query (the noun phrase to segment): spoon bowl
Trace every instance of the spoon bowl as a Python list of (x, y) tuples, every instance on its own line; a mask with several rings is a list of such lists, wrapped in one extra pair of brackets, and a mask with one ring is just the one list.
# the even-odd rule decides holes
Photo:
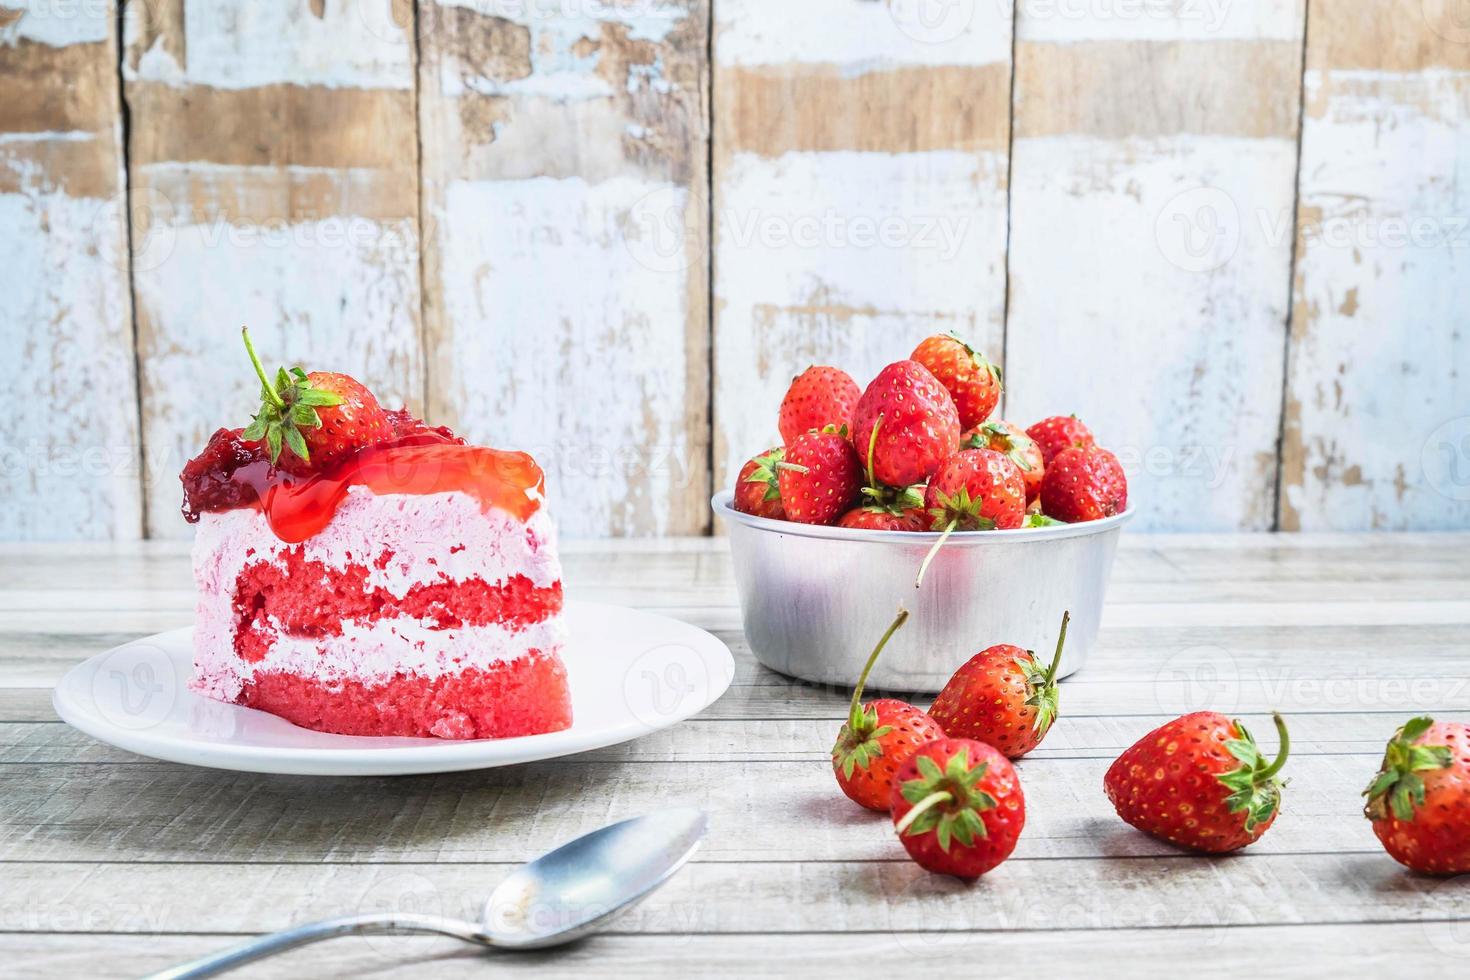
[(589, 933), (616, 914), (627, 910), (670, 878), (693, 854), (707, 831), (707, 816), (697, 809), (673, 809), (616, 823), (578, 838), (517, 869), (495, 889), (484, 907), (481, 926), (491, 945), (504, 948), (530, 949), (566, 943)]
[(695, 853), (707, 830), (707, 817), (701, 810), (678, 808), (621, 821), (568, 842), (516, 870), (493, 891), (484, 908), (480, 924), (426, 915), (393, 913), (357, 915), (326, 920), (261, 937), (212, 955), (154, 974), (151, 980), (179, 980), (212, 976), (309, 943), (345, 935), (432, 933), (491, 948), (532, 949), (567, 944), (592, 932), (614, 916), (630, 908), (670, 878)]

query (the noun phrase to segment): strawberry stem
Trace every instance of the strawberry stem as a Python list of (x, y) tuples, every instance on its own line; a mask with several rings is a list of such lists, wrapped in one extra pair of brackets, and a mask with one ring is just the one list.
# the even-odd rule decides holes
[(900, 607), (897, 616), (880, 639), (867, 660), (855, 687), (850, 704), (849, 717), (853, 719), (858, 718), (863, 690), (869, 675), (885, 645), (896, 631), (905, 623), (909, 615), (907, 610)]
[(1277, 712), (1273, 712), (1273, 720), (1280, 739), (1278, 756), (1270, 766), (1260, 773), (1257, 778), (1260, 782), (1267, 780), (1274, 776), (1280, 771), (1287, 760), (1290, 746), (1289, 734), (1282, 716)]
[(939, 804), (953, 801), (953, 795), (949, 791), (941, 790), (932, 793), (922, 799), (899, 820), (895, 827), (896, 832), (901, 836), (924, 812)]
[(960, 518), (956, 517), (951, 519), (938, 540), (926, 555), (921, 565), (915, 580), (915, 588), (919, 589), (930, 564), (957, 525)]
[(880, 428), (884, 419), (884, 414), (880, 414), (876, 419), (870, 434), (866, 464), (866, 473), (868, 480), (868, 486), (876, 490), (879, 485), (876, 480), (873, 463), (874, 455)]
[(1054, 657), (1045, 675), (1044, 686), (1050, 686), (1054, 680), (1059, 665), (1070, 617), (1069, 611), (1064, 611)]
[(775, 463), (774, 468), (778, 470), (787, 470), (804, 474), (809, 473), (809, 467), (799, 464), (787, 462), (783, 460)]
[(261, 382), (263, 390), (267, 399), (275, 408), (280, 409), (284, 408), (285, 404), (268, 379), (266, 374), (254, 348), (247, 327), (242, 327), (242, 337), (253, 367)]

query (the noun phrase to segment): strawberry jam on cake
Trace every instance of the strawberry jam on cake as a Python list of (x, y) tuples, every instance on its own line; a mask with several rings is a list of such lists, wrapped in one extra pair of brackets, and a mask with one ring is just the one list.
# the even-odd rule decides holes
[(261, 410), (244, 430), (219, 429), (183, 472), (185, 518), (199, 525), (192, 555), (198, 598), (193, 689), (207, 697), (269, 711), (305, 728), (344, 734), (492, 738), (558, 731), (571, 723), (570, 697), (562, 661), (562, 587), (553, 526), (543, 506), (543, 475), (531, 456), (467, 445), (444, 427), (430, 428), (404, 411), (385, 412), (367, 389), (345, 375), (281, 371), (270, 381), (249, 350), (263, 385)]

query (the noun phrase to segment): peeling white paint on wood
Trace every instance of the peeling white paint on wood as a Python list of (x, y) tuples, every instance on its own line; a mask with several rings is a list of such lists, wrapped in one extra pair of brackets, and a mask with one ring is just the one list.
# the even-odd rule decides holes
[(721, 478), (728, 479), (747, 458), (778, 442), (777, 408), (792, 378), (812, 363), (831, 363), (848, 371), (862, 387), (885, 365), (904, 357), (927, 335), (952, 330), (999, 359), (1004, 298), (1005, 160), (991, 154), (933, 151), (921, 153), (790, 152), (775, 159), (737, 152), (722, 173), (714, 239), (717, 258), (716, 394)]
[(703, 2), (622, 5), (443, 4), (425, 7), (421, 102), (426, 242), (426, 326), (430, 341), (430, 413), (476, 441), (533, 451), (546, 470), (554, 515), (566, 537), (695, 533), (708, 523), (707, 260), (703, 90), (707, 84), (705, 7)]
[[(1096, 11), (1086, 23), (1033, 22), (1021, 8), (1012, 189), (1009, 321), (1007, 327), (1008, 413), (1024, 426), (1048, 415), (1077, 413), (1122, 460), (1130, 477), (1130, 502), (1139, 508), (1138, 528), (1268, 529), (1273, 525), (1283, 360), (1289, 291), (1302, 7), (1300, 2), (1245, 6), (1230, 31), (1199, 35), (1178, 10), (1170, 35), (1154, 20), (1138, 22), (1118, 40), (1119, 24)], [(1286, 20), (1294, 24), (1295, 42), (1283, 41)], [(1052, 43), (1051, 39), (1095, 41), (1089, 44)]]
[(687, 313), (684, 297), (686, 270), (647, 260), (644, 245), (626, 240), (628, 219), (646, 199), (666, 199), (671, 210), (684, 208), (684, 189), (626, 177), (590, 184), (578, 178), (542, 178), (505, 181), (457, 181), (448, 186), (439, 223), (444, 315), (459, 327), (447, 335), (438, 356), (466, 368), (452, 376), (461, 431), (471, 440), (532, 451), (546, 472), (552, 510), (565, 536), (604, 535), (611, 529), (636, 529), (640, 534), (668, 534), (673, 520), (669, 503), (701, 485), (707, 462), (703, 444), (683, 425), (690, 394), (681, 357), (670, 356), (684, 347)]
[(1271, 526), (1291, 234), (1291, 179), (1296, 148), (1291, 141), (1188, 136), (1142, 142), (1058, 136), (1017, 140), (1014, 157), (1007, 413), (1023, 426), (1054, 414), (1076, 414), (1123, 460), (1142, 529), (1188, 526), (1219, 529), (1263, 529)]
[(937, 4), (916, 0), (719, 0), (716, 11), (718, 61), (725, 66), (776, 66), (802, 64), (832, 64), (851, 74), (902, 66), (972, 65), (1010, 62), (1010, 13), (1005, 4), (984, 0)]
[(1016, 31), (1018, 40), (1030, 42), (1154, 41), (1288, 40), (1300, 42), (1302, 35), (1302, 0), (1111, 0), (1016, 0), (1020, 7)]
[[(7, 356), (0, 358), (0, 389), (6, 392), (7, 406), (0, 429), (0, 539), (133, 539), (141, 533), (137, 424), (122, 209), (117, 201), (73, 197), (47, 186), (45, 174), (36, 174), (20, 192), (0, 194), (0, 322), (5, 325)], [(4, 149), (0, 149), (0, 173), (7, 167)]]
[[(1470, 55), (1443, 41), (1429, 56), (1446, 54), (1464, 67), (1385, 70), (1363, 67), (1364, 58), (1340, 67), (1314, 54), (1306, 76), (1297, 286), (1288, 386), (1282, 526), (1311, 531), (1345, 528), (1451, 528), (1470, 522), (1470, 269)], [(1376, 52), (1379, 46), (1368, 36), (1358, 39), (1359, 51)]]
[[(0, 148), (0, 325), (6, 353), (0, 360), (0, 383), (7, 405), (0, 425), (0, 539), (135, 539), (142, 531), (136, 400), (115, 76), (113, 68), (112, 11), (104, 4), (63, 12), (48, 5), (33, 4), (0, 29), (0, 71), (10, 103), (0, 109)], [(49, 86), (76, 85), (65, 113), (40, 114), (33, 109)]]
[(7, 13), (20, 13), (16, 19), (0, 27), (0, 45), (14, 44), (21, 39), (59, 48), (73, 45), (112, 41), (115, 12), (111, 3), (100, 2), (82, 3), (47, 2), (43, 0), (13, 0), (0, 6)]
[[(236, 0), (182, 0), (182, 33), (177, 39), (160, 36), (142, 48), (136, 77), (176, 85), (203, 85), (227, 89), (243, 89), (279, 83), (331, 87), (411, 89), (413, 82), (413, 50), (405, 41), (409, 11), (401, 11), (406, 23), (396, 24), (393, 0), (334, 0), (322, 4), (319, 15), (307, 3), (241, 3)], [(125, 7), (128, 35), (135, 38), (155, 1)], [(183, 62), (169, 49), (181, 45)]]
[[(441, 94), (456, 98), (467, 89), (483, 94), (537, 96), (565, 102), (608, 98), (621, 86), (631, 92), (639, 81), (635, 74), (654, 84), (660, 84), (658, 62), (641, 66), (625, 78), (609, 77), (596, 71), (603, 52), (590, 45), (608, 29), (623, 33), (629, 41), (661, 43), (688, 18), (688, 4), (666, 0), (621, 4), (612, 2), (536, 4), (520, 0), (442, 0), (425, 8), (423, 34), (431, 38), (456, 10), (482, 18), (491, 18), (524, 30), (524, 44), (510, 43), (495, 53), (501, 56), (524, 51), (525, 63), (510, 70), (479, 73), (463, 71), (455, 59), (444, 60), (439, 80)], [(515, 33), (503, 30), (502, 37), (514, 37)], [(474, 54), (482, 58), (489, 52), (479, 51)], [(504, 61), (499, 67), (510, 68)]]
[(746, 458), (777, 442), (776, 409), (792, 377), (814, 362), (842, 366), (863, 386), (883, 365), (906, 356), (923, 336), (953, 329), (1000, 361), (1004, 308), (1011, 16), (1003, 4), (953, 5), (943, 18), (926, 20), (913, 3), (831, 0), (793, 5), (767, 0), (725, 0), (716, 6), (714, 192), (715, 482), (724, 486)]

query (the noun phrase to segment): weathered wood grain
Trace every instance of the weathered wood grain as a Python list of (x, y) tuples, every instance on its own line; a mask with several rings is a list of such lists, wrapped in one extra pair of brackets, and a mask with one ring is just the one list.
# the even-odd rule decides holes
[(1005, 298), (1011, 15), (1005, 4), (958, 4), (973, 16), (931, 23), (918, 17), (913, 4), (823, 0), (794, 5), (773, 0), (724, 0), (715, 6), (713, 194), (715, 381), (714, 459), (716, 485), (726, 485), (745, 459), (778, 441), (775, 412), (791, 378), (813, 363), (830, 363), (849, 371), (861, 385), (928, 335), (953, 329), (1000, 362)]
[(1088, 5), (1023, 4), (1018, 7), (1010, 255), (1010, 309), (1007, 327), (1008, 413), (1025, 424), (1052, 414), (1078, 413), (1123, 460), (1142, 528), (1261, 529), (1273, 527), (1283, 351), (1288, 294), (1303, 17), (1303, 0), (1274, 0), (1256, 4)]
[[(1470, 878), (1436, 884), (1412, 880), (1382, 853), (1372, 854), (1296, 854), (1221, 861), (1206, 857), (1075, 859), (1007, 862), (978, 888), (930, 875), (899, 854), (890, 861), (843, 864), (798, 861), (696, 862), (609, 927), (616, 934), (710, 935), (731, 934), (964, 932), (999, 930), (1030, 933), (1143, 928), (1223, 930), (1252, 925), (1431, 921), (1459, 917), (1470, 894)], [(40, 899), (27, 905), (0, 908), (0, 929), (16, 932), (57, 930), (66, 921), (86, 921), (91, 931), (131, 933), (246, 933), (279, 929), (335, 914), (407, 911), (476, 919), (490, 891), (512, 868), (494, 864), (165, 864), (44, 862), (1, 864), (10, 887)], [(1307, 881), (1344, 881), (1352, 884), (1329, 890), (1301, 887)], [(219, 900), (201, 904), (199, 894), (219, 895)]]
[[(1040, 942), (1035, 933), (985, 929), (969, 933), (905, 933), (877, 927), (865, 935), (818, 933), (765, 936), (734, 935), (600, 936), (553, 953), (480, 952), (451, 940), (419, 937), (349, 938), (313, 946), (244, 969), (240, 977), (275, 978), (333, 975), (368, 976), (414, 970), (448, 978), (483, 978), (487, 973), (578, 980), (597, 974), (656, 978), (777, 976), (799, 972), (802, 977), (850, 978), (855, 973), (883, 975), (921, 968), (951, 969), (958, 957), (981, 957), (992, 967), (1004, 963), (1006, 975), (1080, 975), (1115, 972), (1137, 977), (1174, 977), (1186, 961), (1192, 976), (1228, 978), (1246, 975), (1270, 980), (1300, 977), (1304, 962), (1326, 975), (1433, 975), (1458, 968), (1465, 959), (1463, 925), (1457, 921), (1336, 925), (1266, 925), (1222, 930), (1216, 927), (1054, 932)], [(224, 948), (240, 940), (234, 935), (181, 936), (89, 935), (83, 945), (75, 935), (0, 933), (0, 954), (18, 973), (41, 980), (87, 975), (134, 977)]]
[(1463, 527), (1470, 515), (1470, 300), (1463, 286), (1470, 277), (1470, 30), (1461, 8), (1445, 0), (1396, 0), (1361, 7), (1336, 0), (1312, 0), (1306, 61), (1295, 297), (1287, 384), (1280, 522), (1285, 530)]
[[(619, 763), (578, 757), (479, 772), (396, 778), (315, 778), (248, 775), (157, 763), (19, 763), (0, 765), (0, 861), (315, 862), (337, 863), (523, 861), (553, 842), (575, 837), (613, 820), (672, 805), (701, 807), (713, 815), (714, 827), (696, 862), (903, 860), (882, 817), (856, 810), (835, 788), (829, 765), (812, 760), (738, 758), (726, 761), (631, 759)], [(1178, 851), (1121, 823), (1100, 788), (1111, 757), (1026, 758), (1018, 764), (1027, 799), (1027, 824), (1012, 861), (1179, 855)], [(1291, 853), (1378, 853), (1380, 848), (1362, 814), (1362, 791), (1383, 757), (1381, 747), (1369, 753), (1305, 755), (1290, 762), (1284, 808), (1271, 830), (1242, 858)], [(1275, 751), (1268, 731), (1257, 728), (1264, 749)], [(1150, 729), (1140, 723), (1130, 732), (1135, 740)], [(1392, 729), (1386, 718), (1377, 728), (1385, 739)]]
[(173, 3), (130, 3), (125, 20), (124, 93), (130, 112), (130, 180), (135, 212), (133, 282), (137, 305), (150, 536), (183, 536), (176, 474), (216, 427), (248, 423), (257, 388), (237, 334), (248, 324), (266, 362), (351, 372), (391, 407), (422, 407), (414, 59), (410, 17), (394, 21), (392, 0), (350, 0), (329, 4), (238, 5), (227, 0), (184, 0)]
[[(847, 707), (834, 697), (817, 712), (821, 717), (789, 718), (762, 716), (753, 699), (735, 701), (743, 710), (737, 718), (708, 714), (628, 743), (586, 753), (587, 760), (662, 762), (798, 761), (826, 761)], [(0, 715), (0, 765), (23, 763), (150, 764), (149, 759), (106, 745), (55, 721), (54, 716), (34, 722), (6, 721)], [(1381, 753), (1388, 736), (1405, 715), (1404, 706), (1375, 711), (1348, 709), (1337, 713), (1290, 715), (1293, 756)], [(1067, 710), (1030, 759), (1114, 758), (1144, 733), (1175, 717), (1161, 713), (1130, 716), (1080, 716)], [(1268, 714), (1232, 712), (1254, 731), (1270, 732), (1273, 727)]]
[(115, 11), (110, 3), (62, 6), (39, 3), (0, 8), (0, 230), (0, 333), (5, 346), (0, 375), (7, 406), (0, 421), (0, 533), (3, 539), (136, 539), (142, 532), (137, 396), (132, 339), (132, 302), (128, 286), (127, 209), (123, 172), (116, 56)]
[(560, 528), (568, 536), (688, 534), (708, 524), (707, 127), (707, 6), (705, 0), (644, 4), (433, 3), (420, 4), (420, 106), (425, 238), (425, 319), (430, 352), (430, 415), (477, 441), (528, 449), (542, 462)]

